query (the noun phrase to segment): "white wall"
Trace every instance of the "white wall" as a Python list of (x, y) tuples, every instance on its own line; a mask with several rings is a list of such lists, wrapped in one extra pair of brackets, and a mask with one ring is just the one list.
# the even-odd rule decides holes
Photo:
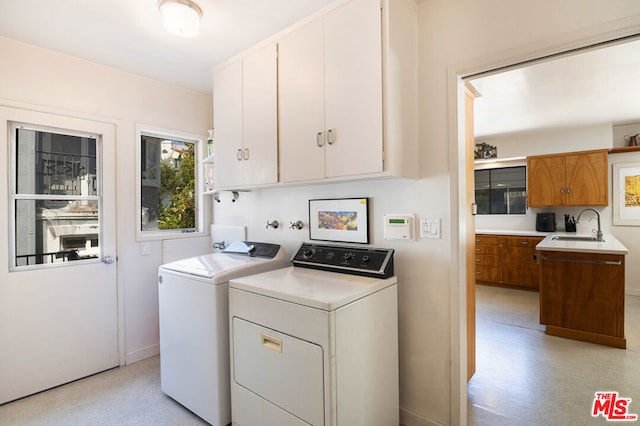
[[(559, 2), (552, 0), (533, 2), (502, 0), (475, 2), (456, 0), (427, 0), (420, 3), (420, 83), (421, 179), (415, 181), (395, 180), (264, 189), (241, 195), (239, 202), (233, 203), (223, 195), (222, 202), (214, 207), (215, 223), (248, 225), (248, 238), (283, 243), (288, 250), (294, 250), (299, 242), (307, 239), (307, 230), (265, 229), (266, 220), (288, 221), (302, 219), (307, 221), (307, 200), (311, 198), (368, 196), (372, 198), (373, 245), (396, 248), (396, 271), (399, 278), (400, 334), (400, 386), (401, 418), (406, 425), (455, 424), (466, 421), (466, 399), (459, 400), (460, 375), (458, 332), (460, 318), (457, 294), (463, 280), (458, 257), (458, 191), (457, 148), (451, 145), (458, 138), (448, 116), (457, 109), (450, 104), (449, 72), (453, 68), (463, 69), (470, 63), (472, 68), (499, 62), (513, 63), (522, 57), (556, 46), (565, 47), (570, 41), (582, 41), (588, 32), (606, 32), (592, 27), (640, 13), (640, 3), (626, 0), (616, 0), (609, 2), (574, 0)], [(382, 239), (382, 214), (404, 212), (442, 219), (443, 239), (390, 244)], [(634, 20), (615, 22), (610, 27), (621, 28), (639, 20), (637, 15)]]
[[(150, 242), (151, 255), (140, 257), (140, 249), (136, 239), (135, 227), (137, 210), (135, 205), (136, 141), (135, 124), (140, 123), (206, 136), (206, 130), (211, 128), (212, 116), (211, 99), (209, 95), (186, 90), (36, 47), (0, 37), (0, 55), (3, 59), (0, 69), (0, 101), (5, 104), (20, 105), (49, 112), (96, 119), (115, 123), (117, 130), (117, 208), (118, 282), (124, 309), (123, 314), (124, 350), (127, 363), (159, 353), (158, 336), (157, 269), (161, 262), (161, 241)], [(0, 208), (7, 209), (7, 200), (0, 200)], [(0, 282), (5, 282), (6, 277), (0, 276)], [(8, 225), (4, 223), (0, 227), (7, 229)]]

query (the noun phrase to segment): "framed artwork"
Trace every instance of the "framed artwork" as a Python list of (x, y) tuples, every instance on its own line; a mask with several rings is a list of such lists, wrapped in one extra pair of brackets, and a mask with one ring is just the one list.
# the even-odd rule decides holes
[(640, 162), (634, 163), (621, 163), (613, 164), (613, 224), (624, 226), (640, 226)]
[(309, 236), (311, 240), (316, 240), (340, 242), (361, 243), (367, 244), (369, 241), (368, 198), (345, 198), (343, 199), (319, 199), (309, 200)]

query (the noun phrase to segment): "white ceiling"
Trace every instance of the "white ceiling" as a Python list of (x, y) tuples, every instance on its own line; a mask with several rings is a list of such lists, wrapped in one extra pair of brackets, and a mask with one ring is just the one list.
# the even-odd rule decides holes
[(202, 92), (212, 93), (211, 71), (214, 66), (237, 54), (336, 0), (195, 0), (203, 11), (201, 30), (196, 38), (180, 38), (167, 33), (162, 27), (156, 0), (0, 0), (0, 36), (65, 53), (77, 57)]
[(597, 124), (627, 124), (640, 122), (640, 39), (528, 66), (470, 81), (482, 94), (474, 103), (475, 137), (479, 138), (502, 134), (552, 128)]
[[(205, 93), (212, 93), (212, 68), (306, 16), (331, 4), (336, 0), (196, 0), (203, 10), (202, 29), (197, 37), (189, 39), (173, 36), (162, 29), (156, 0), (0, 0), (0, 36), (47, 48), (98, 63)], [(640, 41), (603, 49), (530, 66), (471, 81), (483, 92), (476, 102), (476, 137), (480, 137), (545, 128), (601, 123), (623, 124), (640, 120)], [(10, 63), (10, 58), (3, 58), (3, 63)]]

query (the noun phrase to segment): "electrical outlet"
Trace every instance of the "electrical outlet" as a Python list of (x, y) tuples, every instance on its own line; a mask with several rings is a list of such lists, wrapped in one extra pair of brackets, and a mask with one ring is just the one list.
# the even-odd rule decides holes
[(420, 237), (430, 239), (437, 239), (441, 238), (440, 227), (440, 219), (422, 218), (420, 222)]

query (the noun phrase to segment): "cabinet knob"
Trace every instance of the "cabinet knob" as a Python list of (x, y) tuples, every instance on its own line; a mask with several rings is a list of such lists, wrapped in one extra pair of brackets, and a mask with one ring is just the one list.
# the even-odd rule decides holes
[(249, 160), (250, 155), (249, 154), (249, 149), (247, 148), (244, 149), (243, 159), (245, 160)]
[(240, 149), (237, 149), (236, 158), (238, 161), (242, 161), (243, 153), (242, 154), (242, 149), (238, 148)]
[(323, 132), (317, 132), (316, 137), (316, 143), (318, 147), (323, 147), (324, 145), (324, 137)]

